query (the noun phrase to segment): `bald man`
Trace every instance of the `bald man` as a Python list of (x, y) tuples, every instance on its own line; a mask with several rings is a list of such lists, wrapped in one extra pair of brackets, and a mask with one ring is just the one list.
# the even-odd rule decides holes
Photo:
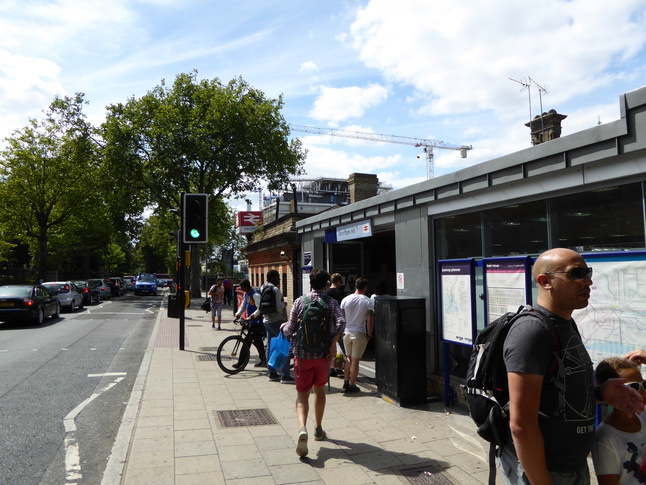
[[(506, 484), (561, 485), (590, 484), (587, 458), (593, 443), (595, 428), (596, 396), (593, 380), (593, 366), (572, 316), (573, 310), (585, 308), (589, 303), (592, 272), (581, 255), (571, 249), (557, 248), (542, 253), (535, 262), (532, 274), (538, 289), (537, 310), (546, 318), (538, 318), (530, 313), (518, 319), (511, 328), (504, 344), (504, 357), (508, 375), (510, 402), (510, 427), (512, 438), (500, 451), (500, 465)], [(613, 398), (622, 399), (621, 405), (631, 408), (638, 398), (624, 390), (620, 382), (612, 389)], [(643, 403), (636, 403), (635, 409), (643, 409)]]

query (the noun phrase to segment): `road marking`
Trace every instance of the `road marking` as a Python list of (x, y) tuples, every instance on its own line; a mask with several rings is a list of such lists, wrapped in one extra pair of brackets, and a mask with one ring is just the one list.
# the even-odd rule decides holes
[(98, 315), (98, 316), (105, 315), (142, 315), (147, 312), (154, 313), (156, 312), (151, 312), (147, 309), (143, 312), (105, 312), (93, 313), (91, 314), (95, 316)]
[(88, 374), (87, 377), (104, 377), (121, 376), (125, 376), (128, 374), (125, 372), (112, 372), (112, 373), (92, 374)]
[(64, 427), (67, 434), (65, 438), (65, 455), (66, 481), (71, 482), (82, 480), (80, 460), (80, 452), (78, 443), (73, 434), (76, 430), (75, 419), (82, 410), (91, 402), (105, 392), (115, 386), (125, 378), (119, 377), (83, 401), (66, 416), (63, 421)]
[(124, 377), (119, 377), (112, 382), (107, 385), (96, 393), (93, 394), (88, 398), (83, 401), (67, 415), (64, 419), (64, 424), (66, 432), (76, 431), (76, 426), (74, 421), (76, 416), (91, 402), (105, 392), (113, 387), (124, 379)]
[(66, 477), (66, 482), (74, 481), (82, 479), (80, 460), (80, 452), (78, 442), (71, 436), (67, 436), (65, 439), (66, 459), (65, 457)]

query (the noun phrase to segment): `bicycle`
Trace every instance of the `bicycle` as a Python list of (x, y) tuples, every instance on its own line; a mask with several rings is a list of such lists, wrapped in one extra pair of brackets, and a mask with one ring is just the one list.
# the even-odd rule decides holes
[(219, 367), (225, 372), (229, 374), (235, 374), (240, 372), (246, 368), (250, 358), (250, 343), (246, 342), (249, 331), (249, 323), (243, 320), (236, 319), (233, 323), (241, 325), (240, 334), (227, 337), (222, 341), (218, 348), (216, 357)]

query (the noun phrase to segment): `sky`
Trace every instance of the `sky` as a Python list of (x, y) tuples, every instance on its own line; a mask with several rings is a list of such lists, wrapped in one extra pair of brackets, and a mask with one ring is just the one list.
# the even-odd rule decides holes
[[(610, 5), (606, 0), (543, 0), (537, 3), (514, 0), (280, 0), (47, 0), (0, 0), (0, 140), (41, 115), (55, 96), (83, 92), (89, 104), (84, 111), (95, 125), (105, 120), (105, 106), (141, 96), (165, 80), (171, 82), (179, 74), (196, 70), (199, 78), (219, 78), (223, 83), (239, 76), (271, 98), (284, 97), (283, 114), (287, 123), (435, 140), (457, 146), (473, 146), (464, 160), (456, 150), (435, 149), (434, 173), (436, 177), (532, 146), (527, 122), (542, 111), (553, 109), (568, 117), (562, 122), (563, 136), (620, 118), (619, 95), (646, 85), (646, 0), (621, 0)], [(295, 132), (308, 151), (304, 178), (332, 177), (346, 179), (352, 172), (377, 173), (379, 181), (396, 189), (427, 179), (426, 158), (420, 147)], [(255, 194), (249, 196), (256, 211), (261, 197)]]

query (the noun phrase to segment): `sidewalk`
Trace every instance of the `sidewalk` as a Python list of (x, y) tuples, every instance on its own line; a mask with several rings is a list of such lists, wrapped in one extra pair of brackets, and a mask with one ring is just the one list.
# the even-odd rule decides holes
[(186, 342), (184, 351), (179, 351), (179, 320), (166, 318), (165, 305), (158, 318), (144, 362), (129, 404), (104, 477), (103, 485), (224, 484), (228, 485), (313, 483), (324, 484), (485, 484), (488, 477), (487, 444), (476, 436), (474, 424), (462, 409), (445, 410), (442, 403), (429, 404), (415, 409), (399, 407), (380, 398), (375, 388), (359, 378), (360, 393), (345, 396), (341, 389), (342, 379), (332, 377), (323, 424), (329, 439), (314, 442), (313, 406), (310, 406), (309, 455), (301, 460), (295, 453), (297, 427), (295, 411), (295, 385), (268, 381), (266, 369), (252, 367), (258, 360), (255, 349), (247, 369), (236, 375), (228, 375), (220, 370), (214, 357), (221, 339), (238, 332), (239, 328), (233, 324), (231, 307), (224, 308), (222, 331), (212, 330), (210, 316), (194, 305), (186, 311)]

